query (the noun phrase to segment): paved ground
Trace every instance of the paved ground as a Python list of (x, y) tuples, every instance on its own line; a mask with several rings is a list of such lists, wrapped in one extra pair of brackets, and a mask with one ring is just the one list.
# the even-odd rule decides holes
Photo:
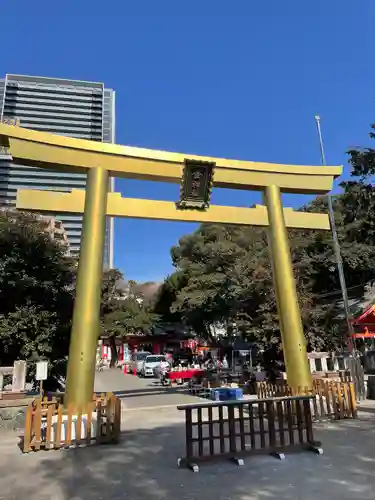
[[(26, 497), (31, 500), (116, 500), (120, 499), (135, 500), (313, 500), (320, 498), (327, 500), (373, 500), (375, 496), (375, 414), (370, 407), (358, 421), (344, 421), (334, 424), (317, 426), (316, 437), (323, 442), (325, 454), (321, 457), (308, 453), (290, 455), (282, 462), (266, 456), (248, 458), (243, 469), (226, 462), (203, 466), (199, 474), (177, 469), (176, 460), (184, 450), (184, 428), (182, 416), (174, 407), (169, 406), (176, 398), (179, 403), (187, 400), (182, 394), (157, 394), (158, 388), (149, 387), (149, 382), (127, 376), (122, 379), (115, 375), (108, 373), (98, 378), (96, 388), (100, 390), (116, 390), (123, 392), (123, 436), (120, 444), (116, 446), (105, 446), (58, 452), (39, 452), (23, 456), (16, 447), (14, 434), (2, 434), (0, 444), (0, 500), (20, 500)], [(137, 410), (135, 406), (138, 401), (143, 407)]]
[(150, 378), (144, 379), (131, 375), (125, 375), (119, 370), (105, 370), (97, 374), (95, 385), (95, 390), (99, 392), (112, 391), (121, 399), (123, 410), (132, 410), (142, 408), (146, 409), (148, 408), (153, 409), (163, 407), (175, 407), (181, 404), (196, 402), (198, 398), (188, 395), (184, 389), (173, 387), (163, 387), (154, 379)]

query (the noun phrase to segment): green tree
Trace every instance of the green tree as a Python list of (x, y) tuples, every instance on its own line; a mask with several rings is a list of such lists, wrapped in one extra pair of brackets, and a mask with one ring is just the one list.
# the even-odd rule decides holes
[[(172, 248), (172, 260), (179, 273), (183, 273), (185, 282), (180, 288), (170, 309), (179, 312), (200, 334), (209, 335), (211, 325), (216, 322), (235, 323), (242, 336), (264, 347), (281, 342), (271, 268), (269, 259), (266, 231), (258, 228), (210, 225), (202, 225), (195, 233), (182, 237), (178, 246)], [(305, 333), (310, 347), (320, 349), (331, 348), (344, 342), (345, 323), (340, 315), (340, 287), (330, 231), (302, 231), (290, 230), (289, 235), (293, 264)], [(375, 247), (356, 241), (351, 241), (348, 236), (350, 228), (345, 225), (345, 197), (338, 197), (334, 204), (345, 271), (349, 287), (362, 287), (374, 278)], [(322, 196), (302, 210), (327, 213), (327, 200)]]
[(183, 271), (177, 271), (166, 278), (164, 282), (151, 302), (150, 305), (151, 310), (159, 317), (159, 327), (165, 329), (176, 327), (177, 330), (184, 322), (184, 321), (180, 312), (171, 308), (176, 301), (178, 292), (188, 283), (186, 277)]
[(15, 360), (24, 358), (28, 363), (28, 376), (32, 379), (35, 372), (35, 362), (42, 359), (49, 361), (49, 378), (45, 385), (46, 388), (56, 388), (65, 375), (68, 351), (74, 293), (75, 261), (66, 256), (66, 248), (60, 242), (51, 239), (50, 235), (44, 231), (43, 223), (34, 215), (10, 210), (2, 210), (0, 214), (0, 365), (12, 365)]
[[(185, 284), (178, 293), (171, 310), (180, 312), (188, 323), (201, 335), (210, 336), (210, 325), (217, 322), (227, 322), (237, 318), (238, 308), (241, 296), (255, 281), (250, 283), (247, 278), (250, 272), (244, 273), (244, 268), (249, 269), (254, 266), (255, 261), (251, 258), (251, 248), (258, 245), (261, 252), (262, 250), (259, 240), (253, 237), (255, 233), (236, 227), (217, 225), (202, 225), (198, 231), (181, 239), (178, 246), (172, 248), (172, 260), (178, 271), (184, 274)], [(257, 232), (258, 236), (262, 238), (262, 232)]]
[[(375, 173), (375, 149), (369, 147), (365, 148), (353, 148), (348, 151), (349, 159), (352, 168), (350, 181), (344, 182), (341, 184), (344, 189), (344, 195), (345, 209), (344, 220), (348, 230), (348, 240), (364, 243), (368, 245), (375, 245), (375, 187), (373, 183), (373, 177)], [(371, 140), (375, 139), (375, 125), (372, 125), (369, 135)]]
[(125, 339), (127, 335), (143, 332), (151, 331), (153, 326), (158, 320), (158, 316), (148, 307), (139, 291), (137, 283), (133, 281), (125, 282), (121, 272), (115, 268), (104, 273), (102, 285), (101, 318), (102, 334), (108, 336), (111, 350), (111, 366), (115, 366), (118, 359), (116, 344), (116, 338), (120, 338)]

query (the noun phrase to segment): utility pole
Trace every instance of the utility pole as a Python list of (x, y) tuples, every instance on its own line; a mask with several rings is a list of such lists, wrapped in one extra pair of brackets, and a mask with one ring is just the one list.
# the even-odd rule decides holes
[[(340, 247), (337, 232), (332, 201), (331, 193), (327, 195), (328, 205), (328, 209), (334, 248), (342, 296), (344, 307), (345, 315), (348, 331), (348, 341), (347, 343), (349, 351), (352, 352), (353, 348), (352, 338), (353, 330), (353, 326), (350, 319), (349, 303), (348, 299), (346, 283), (343, 266)], [(318, 134), (322, 166), (326, 166), (326, 160), (322, 135), (320, 120), (320, 116), (316, 114), (315, 118)]]

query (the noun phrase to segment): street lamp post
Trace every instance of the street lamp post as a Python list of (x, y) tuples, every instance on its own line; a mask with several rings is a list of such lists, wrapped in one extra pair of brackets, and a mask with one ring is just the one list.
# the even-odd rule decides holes
[[(344, 272), (343, 265), (337, 231), (334, 214), (331, 194), (327, 194), (329, 218), (330, 222), (334, 249), (340, 284), (344, 308), (345, 315), (348, 331), (348, 347), (349, 351), (353, 351), (352, 342), (353, 326), (350, 317), (349, 304), (346, 283)], [(322, 166), (326, 166), (326, 160), (324, 147), (320, 121), (320, 116), (316, 114), (315, 118), (318, 134)]]

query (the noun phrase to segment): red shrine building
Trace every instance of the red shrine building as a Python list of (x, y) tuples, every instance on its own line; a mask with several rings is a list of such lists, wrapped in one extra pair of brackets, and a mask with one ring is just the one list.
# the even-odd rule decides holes
[(352, 322), (354, 331), (353, 335), (354, 339), (358, 339), (375, 338), (375, 304), (368, 307), (359, 315), (352, 319)]

